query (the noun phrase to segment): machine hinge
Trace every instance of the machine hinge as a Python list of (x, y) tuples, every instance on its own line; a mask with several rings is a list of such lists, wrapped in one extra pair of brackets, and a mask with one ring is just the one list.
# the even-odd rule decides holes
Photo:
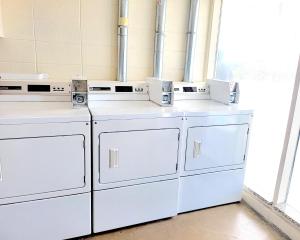
[(178, 133), (178, 141), (180, 138), (180, 133)]
[(84, 183), (86, 183), (86, 176), (84, 176)]
[(83, 141), (83, 149), (85, 149), (85, 141)]
[(248, 134), (249, 134), (250, 128), (248, 128), (247, 133)]
[(178, 163), (176, 163), (176, 170), (178, 170)]
[(246, 155), (244, 153), (243, 161), (245, 161)]

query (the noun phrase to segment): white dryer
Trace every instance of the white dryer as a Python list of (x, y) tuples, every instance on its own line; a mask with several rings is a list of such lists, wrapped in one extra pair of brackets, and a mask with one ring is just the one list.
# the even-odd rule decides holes
[(161, 107), (149, 101), (148, 88), (146, 84), (141, 82), (131, 82), (127, 83), (117, 82), (98, 82), (88, 81), (88, 88), (89, 108), (92, 114), (93, 134), (93, 232), (99, 232), (173, 216), (177, 214), (178, 196), (178, 166), (180, 143), (180, 137), (182, 122), (182, 113), (174, 111), (174, 109)]
[(181, 111), (185, 112), (184, 131), (182, 152), (180, 164), (180, 182), (179, 205), (179, 212), (185, 212), (194, 210), (228, 203), (240, 201), (242, 193), (247, 151), (248, 137), (252, 115), (251, 110), (241, 108), (236, 104), (227, 105), (210, 100), (209, 91), (208, 87), (204, 84), (182, 83), (176, 83), (174, 87), (174, 94), (175, 96), (174, 107)]
[(91, 188), (90, 115), (87, 108), (73, 109), (71, 101), (70, 84), (66, 83), (42, 81), (8, 81), (0, 80), (0, 239), (12, 240), (25, 239), (63, 239), (86, 235), (91, 233)]

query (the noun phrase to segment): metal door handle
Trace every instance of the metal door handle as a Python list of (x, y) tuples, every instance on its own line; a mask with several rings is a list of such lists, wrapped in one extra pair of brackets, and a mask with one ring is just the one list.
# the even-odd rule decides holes
[(0, 159), (0, 182), (4, 181), (3, 180), (2, 166), (2, 163)]
[(199, 141), (194, 141), (193, 157), (194, 158), (198, 158), (201, 153), (201, 142)]
[(119, 150), (115, 148), (111, 149), (109, 149), (109, 168), (118, 168), (119, 166)]

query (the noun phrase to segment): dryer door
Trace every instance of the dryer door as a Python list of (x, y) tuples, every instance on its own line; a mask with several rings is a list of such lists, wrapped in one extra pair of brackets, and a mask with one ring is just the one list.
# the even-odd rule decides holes
[(0, 139), (0, 198), (5, 198), (29, 195), (84, 187), (85, 183), (84, 179), (85, 171), (84, 146), (84, 136), (80, 135), (64, 136), (43, 137), (29, 138), (7, 139)]
[(209, 126), (201, 127), (192, 127), (188, 129), (186, 155), (185, 170), (195, 170), (212, 168), (236, 165), (244, 163), (244, 156), (247, 144), (248, 130), (248, 124), (242, 124), (240, 125)]
[(176, 173), (176, 169), (178, 156), (179, 134), (179, 129), (160, 129), (156, 130), (143, 130), (137, 131), (101, 133), (99, 137), (100, 141), (100, 170), (100, 183), (109, 183), (144, 178), (172, 174)]

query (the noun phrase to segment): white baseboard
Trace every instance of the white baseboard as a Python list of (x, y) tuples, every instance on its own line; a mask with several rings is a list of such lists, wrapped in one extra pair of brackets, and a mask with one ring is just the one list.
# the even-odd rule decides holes
[(243, 192), (243, 199), (246, 203), (271, 224), (275, 225), (278, 229), (288, 236), (291, 240), (299, 240), (300, 238), (300, 227), (295, 223), (291, 220), (284, 216), (281, 212), (276, 210), (273, 206), (265, 202), (255, 195), (250, 191), (246, 189)]

